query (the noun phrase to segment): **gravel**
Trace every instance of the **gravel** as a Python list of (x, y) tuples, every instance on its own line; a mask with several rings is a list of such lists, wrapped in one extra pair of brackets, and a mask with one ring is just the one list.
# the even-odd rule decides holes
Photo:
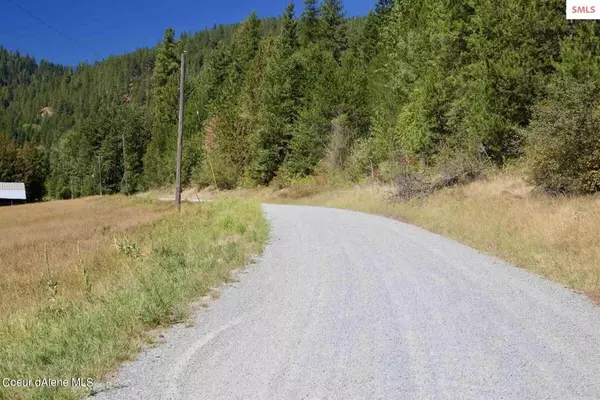
[(208, 309), (198, 312), (193, 327), (176, 326), (165, 333), (165, 344), (145, 350), (136, 361), (123, 367), (116, 377), (93, 398), (109, 399), (600, 399), (600, 309), (570, 290), (427, 231), (386, 218), (337, 209), (266, 205), (264, 209), (272, 227), (271, 239), (260, 259), (241, 275), (240, 281), (223, 289), (221, 296)]

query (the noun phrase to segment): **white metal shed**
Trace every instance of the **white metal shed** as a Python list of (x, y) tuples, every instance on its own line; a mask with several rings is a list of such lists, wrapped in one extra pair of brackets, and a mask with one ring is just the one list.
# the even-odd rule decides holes
[(14, 182), (8, 183), (0, 182), (0, 199), (13, 200), (26, 200), (26, 192), (24, 183), (18, 183)]

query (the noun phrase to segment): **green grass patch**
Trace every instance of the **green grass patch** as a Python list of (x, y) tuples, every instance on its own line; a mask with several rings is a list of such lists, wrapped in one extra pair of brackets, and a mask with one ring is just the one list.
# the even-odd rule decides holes
[[(186, 205), (181, 213), (166, 216), (115, 239), (114, 247), (104, 262), (121, 264), (110, 277), (99, 277), (92, 275), (91, 281), (85, 282), (88, 292), (84, 299), (68, 300), (62, 297), (59, 290), (49, 290), (47, 301), (34, 311), (13, 314), (0, 321), (0, 378), (25, 379), (54, 379), (91, 378), (97, 383), (122, 362), (131, 359), (149, 339), (145, 333), (150, 329), (182, 321), (186, 316), (187, 304), (206, 293), (209, 288), (228, 279), (231, 270), (244, 266), (250, 256), (261, 252), (267, 238), (268, 228), (258, 203), (225, 199), (200, 205)], [(55, 388), (5, 388), (0, 380), (0, 399), (74, 399), (90, 393), (89, 389)], [(91, 279), (82, 273), (82, 280)]]

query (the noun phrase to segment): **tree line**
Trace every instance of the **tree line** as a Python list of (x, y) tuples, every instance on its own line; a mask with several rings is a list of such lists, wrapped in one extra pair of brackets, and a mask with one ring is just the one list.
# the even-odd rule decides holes
[(189, 62), (186, 88), (184, 182), (221, 188), (290, 183), (295, 179), (317, 173), (337, 174), (354, 182), (370, 177), (388, 181), (409, 173), (441, 175), (449, 185), (476, 176), (485, 164), (500, 166), (515, 162), (524, 164), (530, 181), (545, 190), (558, 193), (590, 193), (600, 190), (600, 121), (598, 113), (600, 34), (596, 21), (566, 21), (563, 0), (510, 0), (500, 3), (489, 0), (378, 0), (367, 17), (346, 18), (341, 0), (306, 0), (299, 14), (291, 2), (279, 18), (260, 19), (254, 12), (241, 24), (216, 26), (198, 33), (183, 33), (179, 38), (168, 28), (160, 45), (89, 65), (85, 63), (71, 69), (0, 49), (0, 130), (1, 146), (16, 150), (0, 151), (0, 166), (11, 165), (1, 179), (35, 179), (41, 197), (64, 198), (96, 194), (100, 191), (130, 193), (173, 183), (175, 166), (179, 65), (181, 53), (186, 49)]

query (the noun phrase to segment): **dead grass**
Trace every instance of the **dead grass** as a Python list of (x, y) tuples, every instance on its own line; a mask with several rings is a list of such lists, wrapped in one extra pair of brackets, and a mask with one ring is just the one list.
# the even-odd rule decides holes
[(516, 173), (493, 173), (489, 179), (454, 188), (441, 190), (426, 198), (399, 203), (389, 201), (391, 187), (366, 185), (343, 189), (329, 189), (321, 182), (307, 180), (302, 188), (290, 188), (280, 191), (265, 189), (231, 192), (226, 196), (259, 198), (267, 202), (315, 205), (342, 208), (382, 215), (423, 227), (429, 230), (457, 240), (483, 252), (500, 258), (588, 295), (593, 300), (600, 303), (600, 202), (600, 196), (552, 197), (537, 193)]
[(112, 256), (107, 251), (116, 235), (120, 235), (132, 228), (152, 221), (168, 213), (169, 207), (165, 204), (141, 202), (119, 197), (96, 197), (66, 201), (59, 201), (0, 208), (0, 301), (0, 316), (36, 307), (48, 296), (48, 279), (60, 282), (61, 295), (69, 299), (80, 297), (84, 289), (79, 268), (79, 259), (86, 258), (86, 264), (91, 264), (89, 273), (96, 277), (109, 275), (116, 264), (102, 261)]

